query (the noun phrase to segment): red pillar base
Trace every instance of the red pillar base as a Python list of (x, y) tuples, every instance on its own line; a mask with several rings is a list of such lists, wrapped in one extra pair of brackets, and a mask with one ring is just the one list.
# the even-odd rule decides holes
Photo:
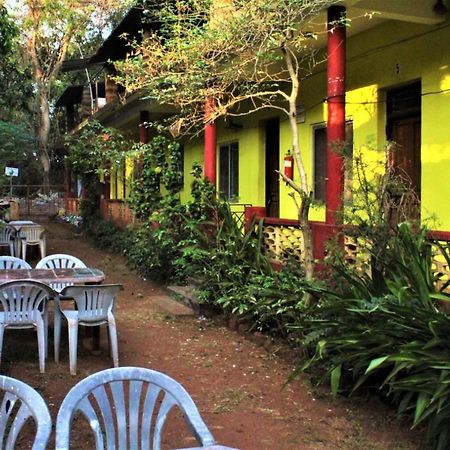
[(249, 232), (251, 224), (254, 219), (255, 219), (257, 223), (258, 221), (264, 218), (266, 214), (266, 208), (264, 207), (260, 207), (254, 206), (248, 207), (246, 206), (244, 210), (244, 222), (245, 232)]

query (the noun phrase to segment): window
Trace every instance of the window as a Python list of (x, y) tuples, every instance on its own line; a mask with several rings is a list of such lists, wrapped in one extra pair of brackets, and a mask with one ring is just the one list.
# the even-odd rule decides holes
[(327, 166), (327, 129), (325, 125), (314, 129), (314, 190), (314, 199), (317, 201), (326, 202), (326, 188)]
[[(324, 124), (313, 129), (314, 149), (314, 200), (326, 203), (326, 190), (327, 168), (327, 129)], [(346, 141), (343, 152), (346, 156), (346, 160), (349, 162), (352, 160), (353, 152), (353, 121), (346, 121)], [(346, 163), (345, 168), (344, 201), (351, 201), (352, 175), (352, 167), (351, 163)]]
[(221, 145), (219, 151), (219, 165), (220, 163), (219, 172), (219, 191), (222, 198), (233, 201), (238, 199), (239, 191), (239, 148), (238, 141), (237, 142)]

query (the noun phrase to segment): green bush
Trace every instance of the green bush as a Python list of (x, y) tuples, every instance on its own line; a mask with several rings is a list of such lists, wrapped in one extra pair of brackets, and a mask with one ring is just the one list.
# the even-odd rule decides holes
[(255, 328), (284, 336), (288, 334), (288, 325), (294, 323), (298, 315), (303, 314), (306, 308), (305, 294), (321, 295), (323, 289), (317, 282), (307, 281), (299, 263), (295, 261), (277, 271), (272, 267), (270, 256), (263, 251), (263, 234), (262, 224), (252, 224), (250, 232), (244, 233), (235, 220), (228, 204), (219, 202), (210, 206), (215, 221), (206, 222), (198, 229), (195, 243), (183, 248), (182, 255), (176, 262), (190, 278), (195, 280), (199, 295), (201, 300), (219, 309), (239, 315)]
[(426, 238), (426, 230), (419, 230), (416, 234), (407, 223), (399, 225), (397, 234), (390, 238), (380, 269), (380, 276), (370, 278), (353, 270), (343, 264), (337, 268), (341, 274), (343, 290), (337, 294), (325, 296), (304, 315), (299, 317), (297, 322), (292, 328), (303, 333), (301, 344), (311, 350), (311, 357), (298, 368), (296, 374), (312, 366), (317, 366), (325, 370), (330, 378), (332, 391), (350, 393), (362, 387), (376, 389), (396, 405), (399, 413), (411, 415), (414, 426), (426, 422), (428, 426), (428, 438), (437, 449), (449, 448), (450, 401), (450, 318), (437, 308), (436, 300), (449, 300), (435, 290), (431, 268), (430, 245)]

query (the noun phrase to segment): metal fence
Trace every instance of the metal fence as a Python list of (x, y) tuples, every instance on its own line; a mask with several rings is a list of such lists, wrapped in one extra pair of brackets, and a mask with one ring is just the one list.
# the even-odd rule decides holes
[(56, 215), (61, 208), (64, 208), (64, 186), (60, 185), (51, 185), (48, 194), (43, 194), (41, 185), (4, 185), (0, 187), (0, 198), (15, 201), (19, 204), (19, 215), (22, 217), (50, 217)]

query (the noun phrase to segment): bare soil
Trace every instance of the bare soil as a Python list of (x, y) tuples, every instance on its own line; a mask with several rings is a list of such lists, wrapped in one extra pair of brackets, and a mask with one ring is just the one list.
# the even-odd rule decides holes
[[(51, 221), (43, 224), (48, 230), (48, 253), (68, 253), (76, 256), (90, 266), (102, 269), (106, 275), (106, 283), (122, 283), (125, 289), (119, 298), (116, 314), (119, 334), (120, 364), (124, 366), (141, 366), (164, 372), (181, 382), (192, 396), (206, 422), (218, 443), (243, 450), (346, 449), (423, 449), (422, 433), (410, 431), (406, 422), (395, 419), (394, 412), (375, 398), (333, 398), (326, 388), (315, 389), (305, 376), (283, 387), (293, 368), (296, 355), (280, 344), (262, 336), (256, 336), (230, 329), (221, 318), (212, 319), (199, 316), (175, 316), (162, 307), (168, 301), (164, 287), (143, 279), (134, 271), (129, 269), (120, 255), (99, 250), (85, 239), (81, 233), (69, 225)], [(106, 331), (101, 329), (101, 354), (91, 352), (91, 340), (81, 333), (79, 338), (78, 371), (76, 377), (69, 374), (67, 339), (63, 329), (61, 360), (58, 365), (53, 362), (52, 341), (51, 335), (45, 375), (39, 373), (36, 335), (28, 330), (6, 331), (1, 372), (25, 381), (37, 389), (47, 401), (54, 421), (61, 401), (72, 386), (88, 375), (111, 366), (107, 345)], [(180, 419), (174, 418), (174, 425), (168, 427), (164, 444), (166, 448), (192, 447), (196, 443), (185, 429)], [(85, 423), (73, 437), (73, 448), (90, 450), (94, 446)], [(17, 448), (28, 448), (23, 439)]]

